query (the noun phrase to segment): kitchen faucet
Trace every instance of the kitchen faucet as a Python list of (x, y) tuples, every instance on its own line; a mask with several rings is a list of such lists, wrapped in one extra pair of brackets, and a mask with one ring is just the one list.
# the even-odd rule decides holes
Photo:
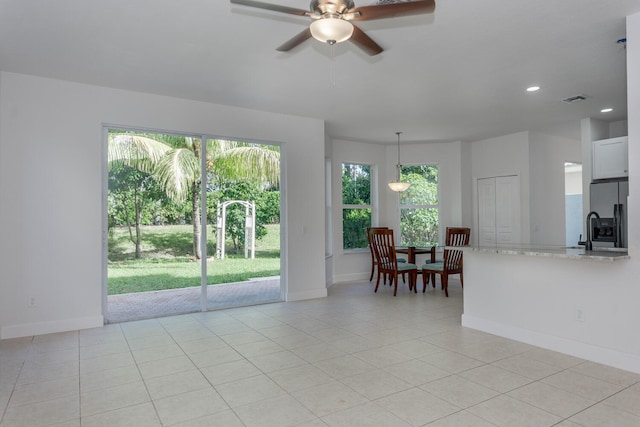
[(591, 224), (591, 216), (595, 216), (596, 218), (600, 218), (598, 213), (594, 211), (590, 211), (592, 212), (589, 212), (586, 218), (586, 236), (587, 236), (585, 244), (585, 250), (590, 251), (593, 249), (592, 241), (592, 237), (591, 233), (592, 229)]

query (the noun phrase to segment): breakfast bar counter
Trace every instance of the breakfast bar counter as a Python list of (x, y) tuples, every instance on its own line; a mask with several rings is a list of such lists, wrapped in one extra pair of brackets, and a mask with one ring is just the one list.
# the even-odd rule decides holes
[(491, 253), (509, 255), (523, 255), (528, 256), (586, 260), (599, 261), (613, 261), (630, 259), (626, 248), (598, 248), (591, 251), (586, 251), (584, 247), (579, 246), (575, 247), (544, 245), (512, 245), (510, 246), (488, 246), (468, 247), (464, 250), (486, 253)]
[(628, 295), (631, 289), (638, 287), (640, 282), (627, 279), (633, 275), (633, 253), (614, 248), (586, 252), (583, 247), (568, 247), (536, 245), (514, 245), (507, 247), (464, 247), (464, 308), (462, 319), (463, 326), (627, 370), (640, 373), (640, 359), (637, 355), (640, 344), (637, 340), (621, 341), (618, 336), (627, 334), (634, 335), (630, 329), (633, 310), (637, 302), (616, 296)]

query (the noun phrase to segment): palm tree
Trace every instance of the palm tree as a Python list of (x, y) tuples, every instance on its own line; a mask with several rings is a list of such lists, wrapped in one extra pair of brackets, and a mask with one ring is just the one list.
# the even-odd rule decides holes
[(143, 136), (128, 133), (116, 134), (109, 133), (108, 146), (108, 161), (110, 169), (113, 164), (121, 164), (133, 167), (147, 173), (153, 172), (154, 167), (171, 147), (163, 142)]
[(210, 169), (216, 174), (221, 181), (240, 181), (245, 180), (258, 182), (265, 186), (275, 188), (279, 186), (280, 174), (280, 152), (278, 146), (254, 144), (244, 142), (217, 140), (212, 154), (214, 159)]
[[(200, 165), (202, 150), (200, 138), (186, 137), (164, 136), (164, 142), (142, 136), (124, 134), (113, 136), (114, 147), (113, 152), (109, 143), (109, 164), (113, 161), (129, 162), (131, 166), (149, 169), (170, 198), (178, 202), (185, 202), (190, 195), (192, 203), (193, 249), (196, 260), (201, 258), (200, 240), (201, 230), (200, 224), (201, 218), (200, 200), (199, 196), (201, 188)], [(207, 171), (219, 180), (229, 180), (233, 181), (245, 179), (257, 180), (265, 185), (275, 186), (279, 185), (280, 165), (280, 153), (276, 147), (233, 141), (208, 139), (206, 143)]]
[(195, 259), (201, 259), (200, 237), (201, 229), (200, 221), (201, 217), (199, 196), (201, 185), (200, 172), (201, 142), (200, 138), (184, 137), (174, 142), (176, 146), (165, 153), (156, 166), (154, 175), (169, 197), (179, 203), (184, 203), (190, 194), (192, 205), (193, 249)]

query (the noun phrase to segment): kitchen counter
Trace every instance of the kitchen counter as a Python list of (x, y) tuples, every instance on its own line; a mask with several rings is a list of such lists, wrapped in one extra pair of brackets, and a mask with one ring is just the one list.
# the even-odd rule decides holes
[(464, 313), (461, 320), (463, 326), (622, 369), (640, 373), (640, 356), (636, 329), (629, 314), (636, 311), (640, 287), (633, 277), (638, 260), (631, 259), (628, 253), (616, 248), (599, 248), (595, 251), (585, 251), (583, 247), (569, 247), (545, 245), (512, 245), (499, 247), (464, 247)]
[(520, 255), (540, 257), (562, 258), (611, 262), (630, 258), (626, 248), (598, 248), (591, 251), (586, 251), (584, 247), (580, 246), (574, 247), (535, 245), (515, 245), (511, 246), (484, 246), (468, 247), (464, 249), (475, 252), (503, 254), (510, 255)]

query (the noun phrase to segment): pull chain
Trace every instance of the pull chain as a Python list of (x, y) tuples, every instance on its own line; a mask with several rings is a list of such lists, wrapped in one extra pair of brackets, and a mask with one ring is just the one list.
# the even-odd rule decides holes
[(333, 43), (332, 45), (330, 45), (331, 50), (330, 57), (330, 77), (331, 85), (335, 87), (336, 85), (335, 64), (335, 48)]

